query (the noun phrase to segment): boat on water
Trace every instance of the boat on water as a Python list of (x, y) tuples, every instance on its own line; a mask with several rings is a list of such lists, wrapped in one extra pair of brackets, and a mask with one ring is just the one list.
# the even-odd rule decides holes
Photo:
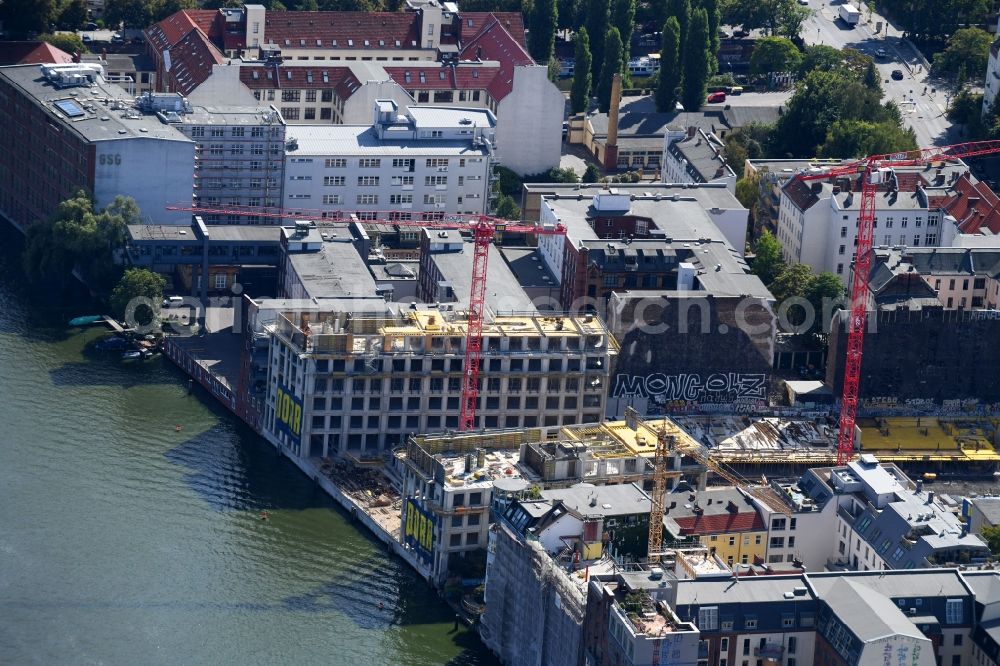
[(133, 350), (134, 351), (127, 351), (122, 354), (122, 360), (131, 360), (138, 359), (142, 356), (142, 352)]
[(118, 351), (127, 349), (129, 345), (129, 341), (122, 337), (113, 336), (99, 341), (95, 343), (94, 348), (99, 351)]
[(99, 315), (90, 315), (86, 316), (82, 316), (74, 318), (69, 321), (69, 325), (76, 327), (91, 325), (103, 321), (103, 316)]

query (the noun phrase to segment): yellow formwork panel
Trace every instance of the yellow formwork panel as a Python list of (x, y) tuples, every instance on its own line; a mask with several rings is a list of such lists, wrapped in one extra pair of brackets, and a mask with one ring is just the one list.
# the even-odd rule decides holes
[(1000, 458), (993, 443), (996, 433), (996, 422), (988, 419), (942, 419), (930, 417), (892, 417), (859, 420), (858, 424), (861, 430), (861, 450), (878, 456), (881, 460), (902, 462), (921, 461), (951, 462), (958, 461), (983, 462), (998, 462)]

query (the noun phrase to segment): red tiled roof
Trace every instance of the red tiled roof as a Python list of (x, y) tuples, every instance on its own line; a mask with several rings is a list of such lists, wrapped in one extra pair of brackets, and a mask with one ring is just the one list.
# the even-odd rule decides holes
[(725, 533), (736, 533), (750, 531), (757, 531), (765, 529), (763, 521), (758, 513), (752, 511), (743, 513), (731, 512), (709, 515), (705, 514), (674, 518), (675, 523), (681, 528), (683, 535), (703, 535)]
[(322, 89), (333, 88), (340, 99), (346, 99), (362, 85), (347, 66), (321, 67), (310, 65), (269, 67), (262, 65), (257, 66), (243, 66), (240, 70), (240, 80), (252, 90), (265, 89)]
[(463, 45), (470, 41), (487, 25), (492, 21), (498, 21), (520, 45), (525, 46), (525, 30), (522, 16), (520, 12), (460, 12), (460, 31), (459, 38)]
[(190, 15), (191, 10), (183, 10), (175, 13), (150, 27), (145, 31), (148, 39), (156, 50), (163, 50), (177, 43), (194, 29), (201, 30), (200, 25)]
[(192, 9), (182, 10), (190, 21), (194, 23), (206, 36), (213, 37), (213, 33), (220, 32), (219, 20), (221, 16), (220, 11), (216, 10)]
[(494, 79), (500, 72), (500, 68), (496, 66), (458, 66), (453, 68), (435, 63), (413, 63), (412, 65), (399, 67), (385, 67), (384, 69), (395, 82), (409, 91), (420, 90), (465, 90), (488, 89)]
[(43, 41), (0, 41), (0, 66), (23, 64), (50, 64), (69, 63), (73, 62), (73, 56)]
[(487, 89), (492, 97), (499, 102), (512, 90), (515, 67), (535, 64), (533, 60), (524, 48), (505, 28), (494, 16), (463, 48), (460, 55), (462, 59), (471, 60), (479, 59), (497, 61), (500, 65), (500, 70)]
[(200, 29), (193, 29), (168, 49), (170, 54), (171, 67), (169, 75), (174, 81), (173, 90), (184, 95), (189, 94), (208, 78), (212, 72), (213, 65), (225, 63), (225, 58)]
[(268, 11), (266, 15), (264, 40), (280, 48), (286, 46), (297, 48), (332, 48), (335, 39), (337, 49), (348, 49), (350, 39), (356, 48), (364, 48), (367, 39), (368, 46), (389, 49), (411, 49), (420, 46), (420, 16), (412, 12), (326, 12)]
[(960, 232), (967, 234), (977, 234), (986, 229), (993, 234), (1000, 233), (1000, 199), (982, 180), (974, 183), (966, 172), (950, 186), (948, 195), (933, 197), (930, 202), (932, 207), (939, 208), (956, 219)]

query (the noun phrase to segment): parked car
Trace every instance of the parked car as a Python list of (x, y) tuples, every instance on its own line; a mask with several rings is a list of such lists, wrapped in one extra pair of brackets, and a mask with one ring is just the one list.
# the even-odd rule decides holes
[(898, 81), (903, 80), (904, 76), (902, 70), (896, 69), (891, 72), (891, 78)]
[(725, 102), (726, 98), (726, 92), (715, 92), (708, 95), (707, 100), (708, 103), (718, 103)]
[(889, 56), (888, 55), (887, 51), (883, 48), (878, 48), (875, 53), (877, 58), (886, 58)]
[(98, 27), (97, 23), (93, 22), (89, 22), (84, 27), (88, 30), (96, 30), (99, 28)]
[(738, 38), (742, 38), (750, 36), (750, 32), (743, 29), (738, 29), (733, 31), (733, 37)]

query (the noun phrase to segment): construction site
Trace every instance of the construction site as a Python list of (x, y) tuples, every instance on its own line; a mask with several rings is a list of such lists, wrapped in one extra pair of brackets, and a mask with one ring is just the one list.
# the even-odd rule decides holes
[(895, 463), (908, 472), (924, 475), (928, 478), (944, 477), (957, 478), (994, 477), (1000, 458), (997, 448), (1000, 443), (1000, 419), (985, 418), (893, 417), (892, 418), (861, 418), (858, 423), (861, 433), (861, 452), (874, 454), (882, 461)]

